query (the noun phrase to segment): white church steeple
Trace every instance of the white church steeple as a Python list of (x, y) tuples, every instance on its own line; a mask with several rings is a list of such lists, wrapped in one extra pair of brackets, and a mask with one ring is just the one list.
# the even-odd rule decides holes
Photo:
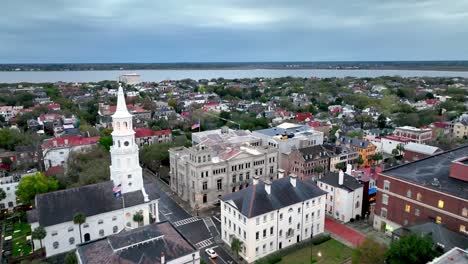
[(144, 189), (142, 174), (142, 169), (139, 164), (139, 156), (138, 146), (135, 142), (134, 132), (132, 122), (132, 115), (128, 112), (125, 100), (123, 89), (119, 83), (117, 103), (116, 110), (112, 117), (113, 132), (111, 133), (113, 140), (113, 144), (110, 149), (111, 159), (110, 174), (115, 186), (121, 185), (122, 194), (126, 193), (141, 190), (146, 200), (149, 199)]

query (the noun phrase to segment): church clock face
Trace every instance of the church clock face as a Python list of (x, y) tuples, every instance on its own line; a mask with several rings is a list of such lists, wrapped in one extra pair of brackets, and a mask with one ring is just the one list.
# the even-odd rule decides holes
[(127, 141), (125, 141), (124, 144), (125, 146), (129, 146), (129, 142)]

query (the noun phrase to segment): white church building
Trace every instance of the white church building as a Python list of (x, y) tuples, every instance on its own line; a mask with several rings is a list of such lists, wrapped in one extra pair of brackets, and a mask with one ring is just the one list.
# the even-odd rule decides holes
[[(108, 181), (90, 185), (37, 195), (35, 201), (35, 209), (28, 212), (28, 220), (33, 230), (39, 226), (44, 227), (47, 233), (46, 237), (41, 241), (45, 248), (47, 257), (75, 249), (77, 244), (88, 241), (93, 240), (117, 233), (125, 229), (132, 229), (155, 222), (159, 222), (158, 209), (158, 196), (155, 184), (143, 184), (142, 169), (139, 164), (138, 146), (135, 142), (135, 134), (132, 124), (132, 115), (128, 112), (125, 101), (123, 89), (119, 86), (116, 111), (112, 117), (114, 129), (112, 133), (113, 143), (110, 150), (111, 156), (111, 164), (110, 169), (111, 179)], [(86, 220), (81, 226), (74, 223), (73, 218), (78, 212), (86, 215)], [(139, 223), (133, 221), (133, 216), (140, 212), (143, 216), (143, 222)], [(40, 240), (34, 240), (34, 248), (40, 247)]]

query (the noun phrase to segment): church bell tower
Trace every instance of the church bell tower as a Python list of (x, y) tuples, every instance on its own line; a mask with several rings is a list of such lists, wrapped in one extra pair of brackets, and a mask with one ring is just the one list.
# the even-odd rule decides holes
[(146, 201), (148, 200), (148, 196), (145, 191), (143, 183), (142, 173), (142, 169), (139, 164), (139, 150), (138, 146), (135, 142), (135, 134), (132, 123), (132, 116), (128, 111), (125, 100), (123, 89), (119, 83), (117, 103), (116, 110), (112, 117), (113, 132), (111, 133), (113, 141), (113, 144), (110, 149), (111, 158), (110, 175), (115, 187), (120, 185), (122, 194), (141, 190)]

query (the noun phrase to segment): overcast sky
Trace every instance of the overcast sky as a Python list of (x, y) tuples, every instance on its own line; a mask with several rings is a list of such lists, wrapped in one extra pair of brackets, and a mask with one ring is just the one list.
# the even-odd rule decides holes
[(207, 62), (234, 61), (327, 61), (356, 60), (468, 60), (468, 0), (304, 0), (75, 0), (2, 0), (0, 15), (0, 63), (53, 62)]

